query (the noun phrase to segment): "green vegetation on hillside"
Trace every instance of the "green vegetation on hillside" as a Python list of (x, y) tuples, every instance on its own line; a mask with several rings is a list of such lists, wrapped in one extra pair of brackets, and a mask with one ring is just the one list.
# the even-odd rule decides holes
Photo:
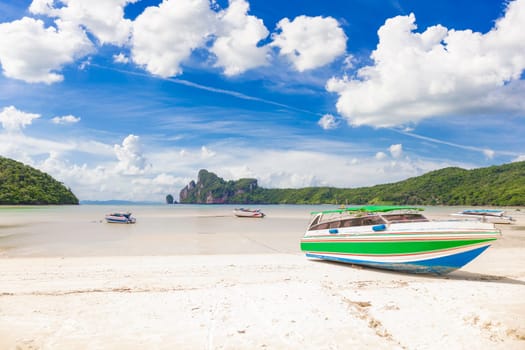
[[(181, 203), (199, 203), (292, 204), (370, 204), (421, 205), (466, 205), (521, 206), (525, 205), (525, 162), (516, 162), (508, 164), (470, 170), (453, 167), (433, 171), (423, 175), (395, 183), (350, 189), (345, 189), (329, 187), (313, 187), (297, 189), (265, 189), (257, 186), (257, 181), (253, 179), (243, 179), (236, 181), (225, 181), (214, 174), (202, 169), (199, 173), (199, 180), (196, 185), (193, 181), (181, 193)], [(234, 191), (241, 187), (242, 191)], [(204, 177), (201, 182), (201, 172)], [(182, 195), (186, 191), (187, 196)]]
[(58, 204), (78, 204), (78, 199), (72, 192), (61, 183), (55, 180), (49, 175), (31, 167), (10, 159), (0, 157), (0, 205), (11, 205), (28, 204), (35, 205)]

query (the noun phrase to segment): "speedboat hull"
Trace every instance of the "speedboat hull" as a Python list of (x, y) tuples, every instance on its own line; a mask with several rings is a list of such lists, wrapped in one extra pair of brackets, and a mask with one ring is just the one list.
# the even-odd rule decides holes
[(377, 268), (415, 273), (446, 274), (462, 267), (474, 259), (489, 247), (490, 243), (463, 248), (456, 248), (445, 251), (407, 254), (392, 255), (366, 254), (358, 254), (343, 252), (329, 252), (307, 251), (305, 255), (309, 258), (334, 261)]
[(127, 224), (132, 224), (136, 222), (135, 219), (126, 219), (110, 217), (106, 217), (106, 222), (109, 223)]
[(368, 226), (308, 231), (301, 241), (301, 248), (308, 258), (328, 260), (385, 269), (416, 273), (422, 273), (445, 274), (462, 267), (471, 261), (484, 251), (497, 239), (500, 234), (492, 224), (478, 222), (456, 221), (430, 222)]

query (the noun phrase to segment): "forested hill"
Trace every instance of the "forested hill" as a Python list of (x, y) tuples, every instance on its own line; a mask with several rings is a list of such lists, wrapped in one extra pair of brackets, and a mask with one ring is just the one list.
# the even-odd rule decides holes
[(0, 205), (11, 205), (28, 204), (32, 205), (63, 204), (78, 204), (78, 199), (72, 192), (61, 183), (57, 181), (49, 175), (31, 167), (7, 158), (0, 157)]
[(180, 199), (181, 203), (195, 203), (292, 204), (389, 204), (430, 205), (464, 205), (525, 206), (525, 162), (516, 162), (499, 166), (494, 166), (469, 170), (453, 167), (433, 171), (423, 175), (395, 183), (350, 189), (345, 189), (330, 187), (313, 187), (297, 189), (267, 189), (258, 187), (256, 179), (243, 179), (236, 181), (226, 181), (212, 173), (205, 170), (200, 170), (197, 184), (193, 181), (181, 191)]

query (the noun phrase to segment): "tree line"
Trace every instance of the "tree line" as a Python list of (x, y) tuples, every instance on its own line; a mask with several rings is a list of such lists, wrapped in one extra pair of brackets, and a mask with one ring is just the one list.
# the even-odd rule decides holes
[(369, 204), (416, 205), (525, 206), (525, 162), (515, 162), (507, 164), (469, 170), (456, 167), (448, 167), (395, 183), (356, 188), (312, 187), (293, 189), (267, 189), (258, 186), (256, 179), (242, 179), (235, 181), (226, 181), (212, 173), (204, 170), (199, 171), (199, 180), (184, 189), (185, 195), (181, 197), (181, 203), (210, 203), (210, 197), (214, 203), (249, 204)]

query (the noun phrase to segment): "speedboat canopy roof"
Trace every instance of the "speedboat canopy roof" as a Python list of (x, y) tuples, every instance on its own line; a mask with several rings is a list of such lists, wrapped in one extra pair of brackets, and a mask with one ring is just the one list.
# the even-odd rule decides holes
[(323, 211), (319, 211), (311, 212), (312, 215), (319, 214), (329, 214), (358, 212), (369, 213), (387, 212), (399, 210), (404, 210), (423, 211), (424, 209), (416, 207), (408, 206), (388, 206), (372, 205), (368, 205), (370, 206), (353, 207)]

